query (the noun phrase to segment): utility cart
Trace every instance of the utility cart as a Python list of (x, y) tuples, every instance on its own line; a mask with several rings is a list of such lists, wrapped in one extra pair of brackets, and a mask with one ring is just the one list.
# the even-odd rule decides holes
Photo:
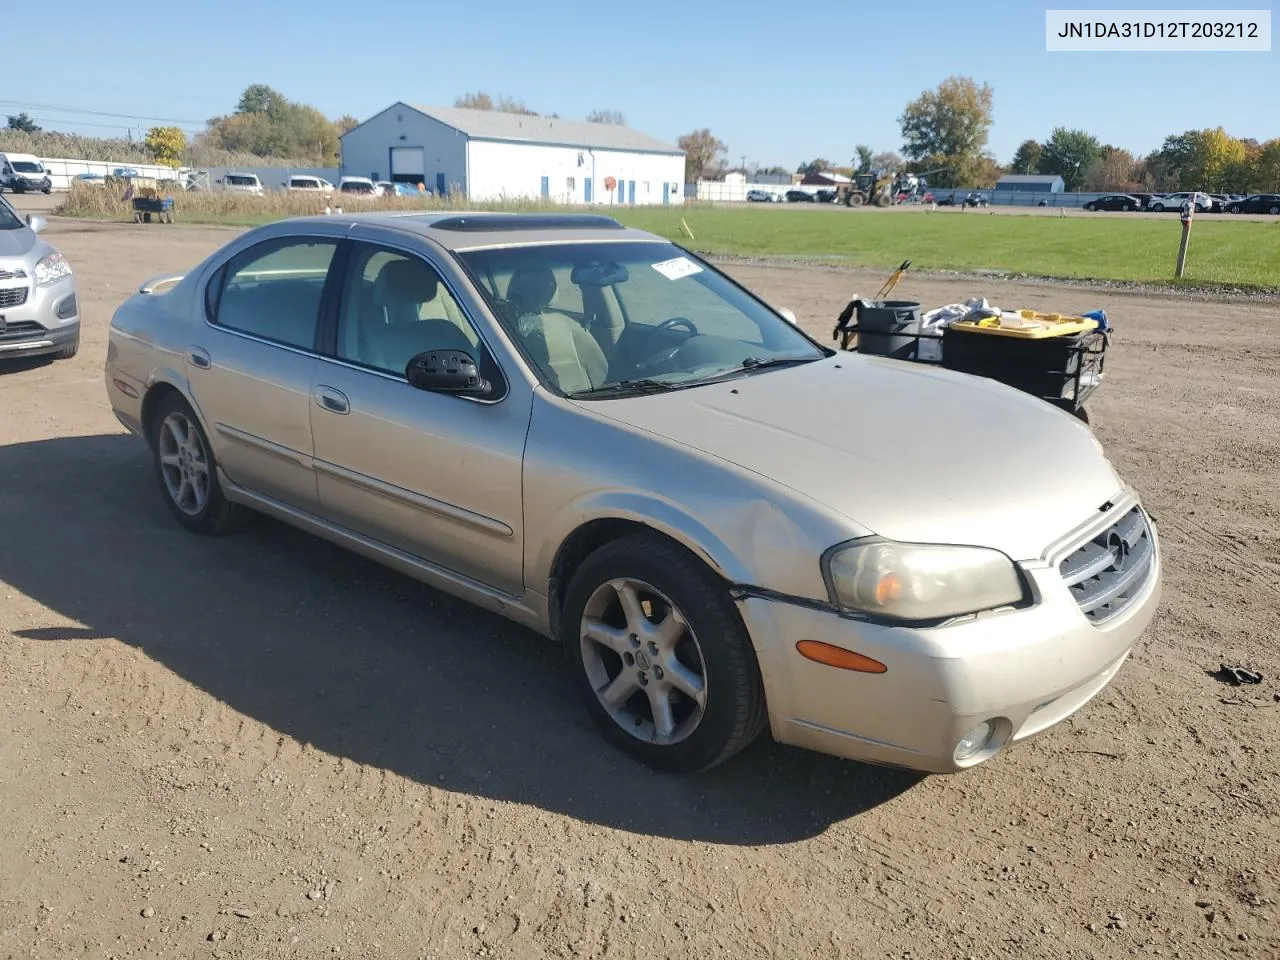
[(1089, 423), (1085, 401), (1101, 386), (1110, 333), (1104, 313), (1085, 317), (1038, 313), (1030, 310), (1004, 311), (995, 316), (971, 315), (941, 327), (941, 332), (922, 328), (918, 304), (911, 301), (854, 301), (840, 314), (833, 335), (841, 349), (937, 366), (996, 380), (1049, 402)]
[(172, 196), (161, 196), (160, 184), (156, 179), (135, 177), (130, 180), (126, 193), (126, 199), (130, 200), (135, 223), (150, 223), (154, 220), (164, 223), (173, 223), (173, 214), (174, 202)]

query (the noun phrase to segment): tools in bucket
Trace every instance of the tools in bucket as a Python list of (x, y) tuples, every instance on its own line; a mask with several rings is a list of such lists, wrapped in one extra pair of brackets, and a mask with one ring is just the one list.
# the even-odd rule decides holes
[[(872, 300), (868, 301), (855, 294), (838, 317), (833, 334), (833, 340), (839, 340), (841, 350), (849, 350), (851, 341), (863, 325), (864, 318), (868, 318), (868, 311), (891, 309), (886, 299), (890, 292), (895, 288), (911, 265), (911, 261), (907, 258), (889, 277)], [(919, 304), (913, 304), (918, 311)], [(902, 302), (908, 306), (910, 302)]]

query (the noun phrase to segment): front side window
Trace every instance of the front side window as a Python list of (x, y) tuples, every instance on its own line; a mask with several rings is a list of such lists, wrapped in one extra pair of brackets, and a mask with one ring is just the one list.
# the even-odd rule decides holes
[(596, 242), (477, 250), (457, 255), (485, 296), (494, 312), (544, 382), (565, 395), (613, 395), (633, 389), (677, 388), (748, 373), (761, 367), (804, 362), (830, 355), (781, 317), (711, 267), (694, 260), (672, 244), (657, 242)]
[(337, 241), (313, 238), (292, 238), (265, 242), (239, 254), (218, 275), (223, 278), (218, 297), (206, 299), (210, 307), (210, 320), (218, 326), (306, 350), (314, 348), (321, 300), (330, 265), (337, 248)]
[(481, 340), (434, 268), (418, 256), (368, 243), (355, 244), (347, 267), (339, 313), (336, 354), (341, 359), (402, 377), (410, 360), (419, 353), (435, 350), (463, 350), (484, 366)]
[(17, 213), (1, 195), (0, 198), (0, 230), (17, 230), (23, 228), (26, 224)]

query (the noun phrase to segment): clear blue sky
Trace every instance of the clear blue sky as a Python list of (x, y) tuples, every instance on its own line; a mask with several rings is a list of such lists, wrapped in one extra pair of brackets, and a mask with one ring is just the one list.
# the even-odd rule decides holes
[[(1273, 106), (1280, 83), (1278, 53), (1045, 53), (1045, 4), (1022, 2), (798, 5), (750, 0), (716, 5), (660, 0), (640, 5), (581, 0), (490, 0), (483, 4), (421, 3), (386, 9), (330, 0), (293, 3), (145, 5), (147, 14), (97, 0), (60, 0), (51, 22), (6, 28), (0, 114), (25, 110), (47, 128), (116, 136), (166, 118), (197, 122), (232, 109), (243, 87), (260, 81), (335, 118), (347, 112), (363, 119), (397, 100), (444, 106), (469, 89), (516, 96), (540, 112), (580, 118), (593, 108), (619, 109), (632, 127), (669, 141), (704, 125), (728, 144), (732, 163), (794, 166), (815, 156), (845, 163), (858, 142), (883, 151), (901, 146), (897, 119), (905, 103), (951, 74), (970, 75), (994, 88), (995, 119), (989, 146), (1003, 163), (1028, 136), (1044, 140), (1055, 125), (1084, 128), (1105, 141), (1140, 153), (1158, 147), (1167, 134), (1221, 124), (1236, 137), (1280, 137), (1280, 116)], [(53, 107), (136, 115), (138, 119), (67, 112)]]

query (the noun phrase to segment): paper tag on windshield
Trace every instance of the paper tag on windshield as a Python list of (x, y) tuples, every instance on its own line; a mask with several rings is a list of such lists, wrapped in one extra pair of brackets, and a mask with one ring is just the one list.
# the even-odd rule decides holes
[(702, 268), (686, 257), (679, 257), (653, 264), (652, 268), (670, 280), (674, 280), (701, 272)]

